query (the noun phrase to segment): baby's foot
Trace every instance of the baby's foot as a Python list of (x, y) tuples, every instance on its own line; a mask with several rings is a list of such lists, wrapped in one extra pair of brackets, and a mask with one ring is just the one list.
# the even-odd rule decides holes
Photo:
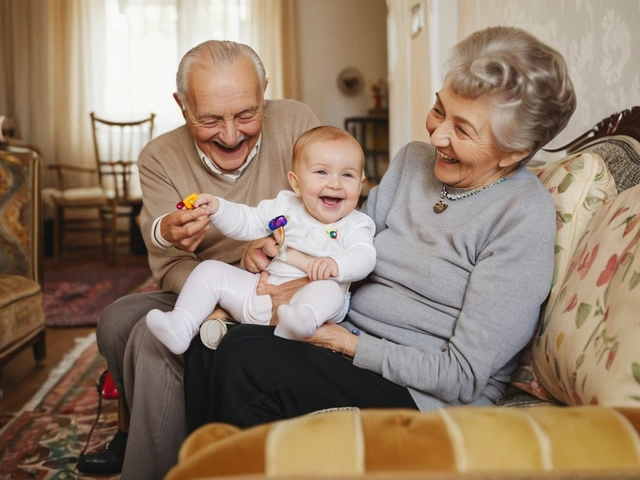
[(189, 346), (198, 329), (197, 325), (194, 326), (193, 318), (186, 311), (177, 309), (171, 312), (165, 312), (155, 309), (147, 313), (146, 322), (148, 327), (155, 337), (167, 347), (174, 354), (179, 355), (185, 352)]
[(226, 323), (220, 319), (211, 319), (204, 322), (200, 328), (200, 336), (202, 341), (205, 346), (213, 350), (215, 350), (223, 337), (227, 331)]
[(314, 311), (309, 305), (298, 305), (294, 306), (284, 304), (277, 307), (278, 324), (275, 329), (274, 334), (280, 337), (293, 340), (302, 340), (312, 335), (318, 329)]

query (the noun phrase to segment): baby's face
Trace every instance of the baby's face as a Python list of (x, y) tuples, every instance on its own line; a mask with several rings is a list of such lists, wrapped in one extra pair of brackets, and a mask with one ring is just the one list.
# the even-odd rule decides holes
[(362, 150), (352, 142), (344, 140), (323, 140), (315, 143), (303, 149), (294, 171), (289, 173), (289, 180), (295, 192), (300, 196), (307, 209), (312, 216), (323, 223), (330, 224), (338, 221), (356, 208), (358, 202), (363, 180), (362, 172), (363, 166)]

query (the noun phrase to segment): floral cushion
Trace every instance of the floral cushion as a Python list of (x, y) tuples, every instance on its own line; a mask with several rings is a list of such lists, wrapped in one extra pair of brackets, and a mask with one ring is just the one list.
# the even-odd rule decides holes
[(547, 313), (532, 347), (532, 351), (539, 384), (556, 399), (569, 405), (594, 404), (640, 407), (640, 184), (606, 201), (594, 217), (589, 230), (580, 242), (561, 285), (556, 302)]
[[(543, 165), (531, 169), (550, 192), (556, 207), (556, 224), (557, 228), (554, 263), (554, 274), (551, 291), (546, 306), (543, 321), (548, 323), (550, 314), (567, 271), (567, 266), (595, 213), (605, 200), (618, 194), (615, 183), (604, 162), (598, 154), (588, 152), (570, 155), (556, 162)], [(520, 357), (520, 364), (512, 379), (512, 385), (543, 400), (549, 401), (553, 398), (540, 384), (537, 377), (530, 349), (526, 349)]]
[(553, 306), (561, 283), (566, 273), (568, 262), (573, 255), (593, 216), (600, 207), (603, 201), (618, 194), (614, 180), (601, 157), (594, 153), (579, 153), (566, 157), (559, 161), (531, 169), (550, 192), (553, 198), (556, 209), (556, 226), (557, 230), (554, 261), (555, 265), (551, 292), (547, 303), (548, 307)]

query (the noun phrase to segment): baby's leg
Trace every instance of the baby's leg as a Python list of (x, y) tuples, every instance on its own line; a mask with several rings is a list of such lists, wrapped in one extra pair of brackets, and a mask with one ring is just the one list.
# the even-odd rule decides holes
[(177, 300), (173, 311), (169, 312), (153, 310), (148, 313), (146, 318), (147, 326), (156, 337), (175, 354), (181, 354), (186, 351), (202, 323), (218, 304), (225, 309), (235, 318), (239, 318), (245, 297), (252, 292), (254, 281), (254, 274), (242, 270), (219, 261), (208, 260), (203, 262), (195, 268), (189, 276)]
[(313, 334), (321, 325), (341, 312), (345, 301), (345, 295), (337, 282), (330, 280), (318, 280), (310, 283), (295, 294), (288, 305), (280, 305), (277, 310), (278, 318), (278, 324), (275, 330), (275, 335), (290, 339), (301, 340)]

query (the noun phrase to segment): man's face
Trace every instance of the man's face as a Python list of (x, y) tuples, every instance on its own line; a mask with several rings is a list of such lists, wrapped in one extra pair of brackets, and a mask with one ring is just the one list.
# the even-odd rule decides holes
[(251, 60), (242, 56), (232, 66), (214, 70), (209, 67), (198, 64), (192, 65), (189, 73), (186, 105), (181, 105), (188, 128), (198, 147), (224, 172), (233, 172), (241, 166), (256, 144), (261, 131), (263, 116), (264, 93), (261, 89), (258, 74)]

